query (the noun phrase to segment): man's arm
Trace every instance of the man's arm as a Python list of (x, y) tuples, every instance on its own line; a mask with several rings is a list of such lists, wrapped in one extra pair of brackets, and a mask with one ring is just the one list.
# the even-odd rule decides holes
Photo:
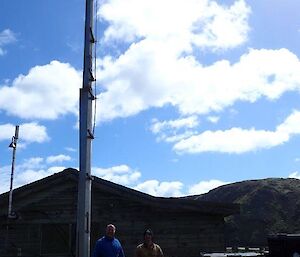
[(139, 250), (138, 246), (135, 250), (134, 257), (140, 257)]
[(114, 239), (116, 243), (116, 247), (119, 248), (119, 252), (118, 250), (119, 254), (118, 252), (118, 257), (125, 257), (125, 255), (121, 244), (119, 240), (115, 238), (116, 239)]
[(101, 245), (99, 239), (96, 243), (95, 247), (94, 248), (93, 255), (91, 256), (96, 257), (101, 257)]
[(157, 247), (158, 245), (159, 257), (164, 257), (163, 252), (160, 246), (158, 244)]
[(122, 247), (120, 244), (120, 250), (119, 257), (125, 257), (125, 255)]

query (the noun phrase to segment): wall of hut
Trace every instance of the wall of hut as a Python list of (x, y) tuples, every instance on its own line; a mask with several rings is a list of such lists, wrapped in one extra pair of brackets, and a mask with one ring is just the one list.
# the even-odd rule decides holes
[[(92, 203), (91, 252), (97, 239), (103, 235), (107, 224), (112, 223), (116, 225), (117, 229), (116, 237), (120, 240), (127, 256), (132, 256), (137, 245), (142, 242), (142, 235), (144, 230), (149, 227), (154, 231), (156, 241), (162, 248), (166, 257), (198, 257), (201, 251), (219, 251), (224, 249), (223, 219), (222, 215), (210, 215), (195, 211), (191, 211), (178, 208), (167, 208), (149, 205), (141, 200), (129, 198), (125, 195), (103, 191), (98, 188), (93, 188)], [(70, 257), (75, 255), (76, 236), (77, 184), (70, 180), (53, 187), (46, 192), (41, 189), (33, 194), (28, 193), (18, 197), (14, 203), (14, 209), (17, 210), (18, 218), (14, 220), (7, 219), (5, 204), (0, 205), (0, 257), (23, 256), (33, 256)]]
[(118, 196), (106, 195), (99, 193), (93, 194), (93, 216), (94, 228), (98, 227), (92, 236), (92, 245), (94, 245), (96, 238), (103, 234), (105, 225), (109, 223), (114, 223), (117, 227), (117, 236), (121, 241), (127, 256), (132, 256), (137, 245), (142, 242), (144, 230), (149, 227), (154, 231), (155, 236), (155, 240), (161, 247), (167, 257), (199, 257), (200, 251), (217, 251), (224, 250), (224, 224), (223, 217), (214, 215), (205, 215), (201, 213), (193, 211), (184, 211), (171, 209), (157, 208), (141, 204), (141, 202), (129, 201)]

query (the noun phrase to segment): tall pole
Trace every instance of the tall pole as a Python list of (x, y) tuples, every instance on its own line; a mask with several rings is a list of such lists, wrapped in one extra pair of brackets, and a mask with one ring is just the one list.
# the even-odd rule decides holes
[(95, 41), (93, 33), (93, 0), (86, 0), (85, 30), (84, 53), (83, 82), (83, 86), (80, 90), (80, 104), (79, 108), (80, 122), (80, 140), (79, 144), (80, 152), (79, 177), (78, 186), (77, 223), (77, 233), (76, 256), (79, 257), (90, 257), (90, 236), (91, 214), (91, 142), (94, 137), (92, 133), (92, 102), (95, 98), (92, 91), (92, 83), (94, 79), (92, 72), (93, 45)]
[(19, 128), (18, 124), (15, 128), (15, 134), (12, 138), (12, 142), (10, 143), (9, 147), (13, 148), (12, 162), (11, 169), (10, 189), (9, 193), (9, 197), (8, 214), (8, 218), (15, 218), (15, 214), (12, 210), (13, 189), (14, 168), (15, 164), (15, 159), (16, 153), (17, 143), (19, 132)]

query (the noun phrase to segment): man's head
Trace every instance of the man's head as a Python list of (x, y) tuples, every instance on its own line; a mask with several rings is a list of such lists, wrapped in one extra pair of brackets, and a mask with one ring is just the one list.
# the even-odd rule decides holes
[(116, 228), (113, 224), (108, 224), (106, 228), (106, 236), (110, 238), (113, 238), (115, 234)]
[(147, 228), (144, 232), (144, 243), (147, 245), (151, 245), (153, 242), (153, 234), (152, 230), (148, 228), (148, 230)]

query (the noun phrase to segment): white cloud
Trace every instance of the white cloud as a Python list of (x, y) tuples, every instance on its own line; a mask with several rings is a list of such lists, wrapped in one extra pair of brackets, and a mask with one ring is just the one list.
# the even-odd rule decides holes
[[(35, 122), (30, 122), (32, 123), (24, 123), (20, 125), (19, 126), (19, 135), (20, 147), (21, 145), (25, 146), (29, 143), (42, 143), (47, 141), (50, 140), (49, 135), (48, 137), (46, 127), (42, 126)], [(10, 141), (13, 135), (14, 137), (15, 133), (15, 126), (11, 124), (2, 124), (4, 125), (0, 125), (0, 141), (5, 140)]]
[(154, 196), (182, 196), (183, 194), (181, 191), (183, 187), (183, 183), (178, 181), (166, 182), (160, 182), (156, 180), (151, 180), (145, 181), (141, 183), (138, 183), (141, 176), (140, 172), (133, 169), (126, 165), (118, 165), (120, 166), (115, 166), (108, 168), (98, 168), (96, 167), (92, 168), (92, 174), (96, 176), (125, 186), (129, 186), (137, 190), (150, 194)]
[(43, 163), (44, 162), (44, 158), (40, 157), (31, 157), (33, 158), (25, 159), (21, 164), (17, 166), (20, 171), (28, 169), (40, 169), (45, 167)]
[[(45, 158), (39, 157), (34, 157), (27, 159), (23, 160), (23, 162), (15, 166), (14, 187), (15, 188), (19, 187), (32, 182), (53, 174), (64, 170), (66, 168), (63, 166), (52, 166), (51, 164), (55, 161), (66, 159), (65, 156), (60, 155), (56, 156), (50, 156)], [(96, 176), (125, 186), (129, 186), (133, 187), (141, 176), (141, 173), (138, 171), (133, 169), (126, 165), (121, 165), (108, 168), (102, 168), (92, 167), (92, 174)], [(9, 189), (11, 166), (6, 166), (4, 167), (0, 167), (0, 171), (3, 175), (1, 180), (1, 184), (0, 193), (7, 191)]]
[(162, 134), (158, 137), (158, 141), (163, 141), (168, 143), (172, 143), (177, 142), (183, 140), (187, 138), (189, 138), (194, 135), (198, 133), (197, 132), (188, 130), (182, 133), (171, 135), (166, 134)]
[(173, 129), (177, 130), (183, 128), (194, 128), (198, 126), (199, 122), (197, 116), (191, 116), (189, 117), (180, 119), (165, 121), (161, 122), (156, 119), (152, 120), (151, 131), (155, 134), (157, 134), (164, 130), (169, 130), (169, 129), (173, 130)]
[(42, 170), (44, 169), (38, 170), (32, 170), (28, 169), (17, 175), (16, 176), (14, 182), (14, 187), (18, 187), (35, 181), (41, 179), (50, 175), (52, 175), (52, 172), (50, 172), (47, 170)]
[[(173, 1), (169, 0), (161, 1), (132, 0), (124, 2), (120, 0), (108, 0), (100, 7), (99, 16), (108, 22), (109, 26), (105, 32), (105, 40), (110, 44), (121, 42), (127, 42), (130, 47), (118, 56), (106, 56), (99, 61), (98, 78), (105, 90), (98, 98), (99, 104), (98, 120), (103, 122), (117, 118), (135, 115), (142, 111), (152, 107), (173, 106), (179, 110), (181, 116), (200, 114), (207, 114), (213, 111), (217, 112), (231, 106), (238, 101), (254, 102), (263, 97), (274, 100), (281, 96), (285, 91), (300, 90), (300, 63), (296, 55), (285, 49), (275, 50), (258, 50), (252, 49), (243, 55), (237, 63), (231, 63), (226, 60), (221, 60), (209, 66), (205, 66), (194, 56), (193, 49), (201, 50), (209, 48), (214, 50), (235, 47), (245, 42), (249, 31), (248, 20), (250, 13), (250, 8), (243, 0), (234, 1), (232, 5), (220, 5), (213, 1), (199, 0), (184, 1), (180, 0)], [(217, 122), (215, 117), (211, 122)]]
[(220, 118), (221, 117), (215, 116), (208, 116), (207, 118), (208, 122), (209, 120), (210, 122), (216, 124), (214, 123), (218, 123), (218, 122)]
[[(117, 58), (107, 56), (99, 61), (98, 73), (97, 77), (106, 91), (98, 96), (99, 105), (98, 120), (105, 121), (120, 117), (127, 117), (152, 107), (160, 107), (169, 104), (177, 107), (181, 113), (187, 115), (197, 113), (204, 113), (212, 110), (220, 110), (221, 106), (217, 104), (215, 98), (216, 86), (222, 89), (223, 85), (215, 85), (205, 77), (221, 77), (215, 75), (215, 69), (210, 73), (209, 68), (205, 68), (193, 57), (193, 48), (203, 48), (220, 49), (233, 47), (245, 42), (249, 28), (247, 22), (250, 11), (244, 0), (238, 0), (232, 6), (219, 5), (214, 1), (198, 0), (185, 1), (181, 0), (150, 1), (142, 0), (133, 0), (124, 2), (120, 0), (109, 0), (102, 4), (99, 11), (100, 17), (108, 21), (109, 25), (105, 33), (105, 39), (111, 44), (117, 40), (130, 42), (130, 47)], [(222, 76), (219, 81), (223, 83)]]
[(270, 148), (284, 143), (288, 141), (290, 137), (296, 134), (300, 134), (300, 130), (298, 125), (300, 122), (300, 111), (295, 111), (289, 116), (288, 116), (282, 124), (278, 125), (275, 131), (271, 131), (250, 129), (233, 128), (223, 131), (220, 130), (216, 131), (206, 131), (200, 134), (189, 137), (178, 142), (174, 145), (173, 149), (179, 153), (190, 153), (213, 152), (234, 153), (238, 154), (256, 150)]
[(300, 175), (298, 171), (296, 171), (292, 173), (287, 177), (289, 178), (293, 178), (300, 179)]
[(193, 44), (199, 47), (226, 48), (234, 47), (246, 41), (249, 28), (247, 22), (250, 11), (244, 0), (238, 0), (232, 6), (218, 5), (215, 1), (201, 0), (192, 0), (188, 1), (180, 0), (166, 0), (162, 1), (158, 0), (149, 1), (145, 0), (132, 0), (124, 2), (120, 0), (108, 0), (100, 6), (98, 15), (109, 22), (109, 26), (105, 32), (105, 40), (116, 39), (131, 42), (139, 38), (145, 38), (153, 40), (162, 41), (172, 40), (176, 47), (184, 50), (190, 49)]
[(135, 189), (146, 193), (155, 196), (159, 196), (164, 197), (162, 196), (174, 197), (178, 197), (183, 195), (181, 191), (183, 187), (182, 183), (178, 181), (168, 182), (160, 182), (156, 180), (148, 180), (135, 186)]
[(64, 149), (70, 152), (76, 152), (78, 151), (74, 148), (70, 147), (67, 147)]
[(80, 73), (67, 63), (61, 63), (58, 61), (52, 61), (51, 63), (43, 66), (36, 66), (31, 69), (27, 75), (20, 75), (13, 81), (11, 86), (0, 86), (0, 109), (4, 110), (8, 114), (27, 119), (55, 119), (60, 116), (70, 113), (77, 115), (78, 111), (78, 107), (79, 89), (81, 85), (81, 77)]
[(34, 142), (42, 143), (47, 141), (50, 139), (47, 134), (46, 127), (38, 124), (39, 123), (31, 122), (33, 123), (29, 123), (21, 124), (19, 130), (19, 136), (20, 140), (24, 140), (24, 141), (29, 143)]
[[(48, 164), (43, 157), (33, 157), (28, 159), (23, 160), (20, 164), (15, 165), (14, 179), (13, 188), (17, 188), (24, 185), (35, 181), (41, 179), (45, 177), (61, 171), (66, 168), (62, 166), (49, 166), (49, 162)], [(0, 192), (1, 193), (5, 192), (9, 190), (10, 182), (11, 166), (3, 166), (5, 167), (0, 167), (0, 171), (2, 175), (1, 179), (1, 183)]]
[(1, 179), (0, 194), (6, 191), (9, 191), (10, 179), (11, 170), (11, 166), (7, 165), (5, 166), (0, 166)]
[(47, 157), (46, 162), (48, 163), (52, 163), (56, 162), (57, 163), (66, 161), (70, 161), (71, 159), (71, 157), (67, 155), (59, 154), (61, 155), (51, 156)]
[(269, 148), (280, 144), (288, 140), (288, 135), (285, 134), (281, 135), (271, 131), (257, 130), (253, 129), (247, 130), (239, 128), (234, 128), (224, 131), (206, 131), (202, 133), (180, 141), (174, 145), (174, 150), (179, 153), (189, 153), (212, 152), (235, 153), (242, 153), (255, 150), (262, 148)]
[(278, 126), (276, 130), (280, 133), (288, 134), (290, 135), (299, 134), (300, 132), (299, 121), (300, 123), (300, 111), (296, 111), (295, 109), (292, 114), (287, 117), (283, 123)]
[(11, 124), (2, 124), (4, 125), (0, 125), (0, 141), (4, 140), (8, 140), (7, 141), (11, 140), (12, 136), (16, 135), (15, 134), (15, 126)]
[[(206, 192), (211, 189), (227, 183), (218, 180), (204, 181), (190, 187), (187, 193), (184, 193), (184, 184), (179, 181), (167, 181), (149, 180), (139, 183), (138, 179), (142, 176), (140, 172), (133, 169), (126, 165), (120, 165), (107, 168), (92, 168), (92, 174), (96, 176), (122, 185), (127, 186), (154, 196), (165, 197), (179, 197), (188, 194), (200, 194)], [(33, 158), (26, 159), (20, 164), (15, 166), (14, 188), (16, 188), (43, 178), (64, 170), (65, 166), (51, 166), (48, 160), (52, 158), (32, 157)], [(9, 166), (0, 167), (0, 173), (2, 174), (1, 181), (0, 194), (9, 190), (11, 167)]]
[(0, 33), (0, 56), (5, 54), (6, 53), (4, 49), (3, 48), (4, 46), (14, 42), (16, 41), (16, 37), (14, 31), (13, 33), (10, 29), (6, 29), (1, 32)]
[(228, 7), (220, 6), (216, 2), (212, 1), (208, 1), (209, 4), (207, 10), (205, 10), (204, 16), (198, 23), (194, 25), (196, 31), (200, 30), (203, 33), (193, 35), (193, 43), (198, 46), (202, 47), (203, 46), (210, 47), (214, 49), (231, 48), (244, 43), (247, 39), (248, 34), (249, 30), (248, 23), (248, 17), (250, 13), (250, 7), (246, 5), (245, 1), (236, 1), (232, 6)]
[(151, 131), (158, 136), (157, 139), (158, 141), (173, 142), (179, 141), (185, 138), (187, 138), (195, 134), (196, 132), (191, 129), (193, 129), (199, 125), (199, 121), (197, 117), (198, 116), (192, 116), (188, 117), (175, 120), (161, 121), (156, 120), (158, 119), (153, 119), (150, 128)]
[(49, 167), (47, 170), (49, 173), (54, 174), (52, 173), (57, 173), (62, 171), (67, 168), (64, 166), (51, 166), (53, 167)]
[(139, 171), (133, 169), (126, 165), (121, 165), (112, 167), (108, 168), (104, 168), (94, 167), (92, 169), (92, 174), (103, 179), (116, 183), (121, 184), (126, 186), (131, 185), (137, 181), (140, 178), (141, 174)]
[(226, 182), (218, 180), (212, 179), (213, 180), (206, 181), (202, 181), (194, 185), (190, 186), (189, 191), (188, 191), (190, 195), (194, 195), (207, 193), (208, 192), (213, 189), (226, 184), (228, 184), (231, 182)]
[(115, 59), (107, 57), (99, 61), (98, 79), (106, 90), (98, 96), (99, 107), (98, 116), (102, 122), (120, 117), (126, 117), (135, 115), (144, 110), (154, 107), (161, 107), (170, 105), (176, 108), (182, 116), (208, 114), (212, 112), (219, 112), (226, 108), (231, 107), (236, 101), (244, 101), (252, 103), (264, 97), (273, 101), (288, 91), (300, 91), (299, 59), (287, 49), (273, 50), (251, 50), (242, 56), (238, 62), (232, 64), (225, 60), (218, 61), (209, 66), (204, 66), (191, 55), (181, 56), (174, 52), (167, 43), (152, 42), (147, 39), (134, 44), (122, 55)]

